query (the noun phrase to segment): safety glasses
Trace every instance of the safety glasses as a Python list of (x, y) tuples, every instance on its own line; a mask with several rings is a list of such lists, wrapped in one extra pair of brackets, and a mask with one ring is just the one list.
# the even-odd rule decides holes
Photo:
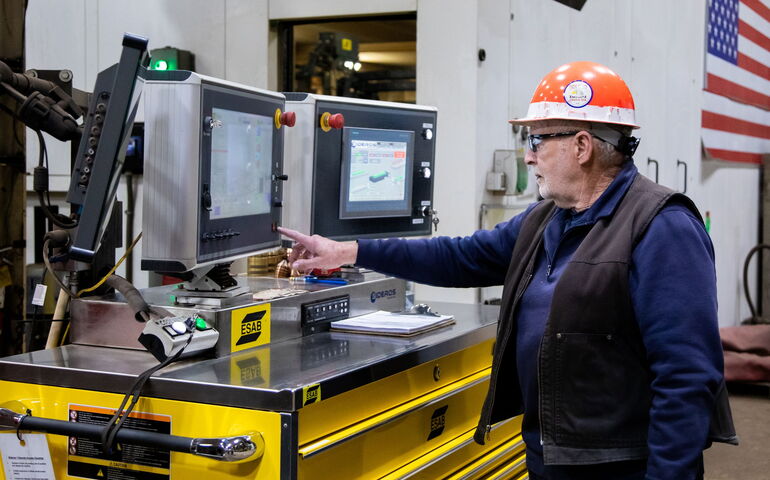
[(574, 131), (572, 132), (562, 132), (546, 134), (531, 134), (527, 137), (529, 149), (533, 152), (537, 152), (538, 146), (545, 140), (551, 138), (566, 136), (571, 136), (576, 135), (580, 131)]

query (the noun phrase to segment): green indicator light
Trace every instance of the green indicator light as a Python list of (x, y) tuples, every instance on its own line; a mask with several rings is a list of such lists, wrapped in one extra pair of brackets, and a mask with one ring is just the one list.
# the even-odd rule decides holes
[(196, 319), (195, 325), (198, 330), (204, 330), (208, 327), (206, 323), (203, 319), (199, 317), (199, 318)]
[(159, 60), (155, 62), (154, 69), (155, 70), (168, 70), (168, 63), (164, 60)]

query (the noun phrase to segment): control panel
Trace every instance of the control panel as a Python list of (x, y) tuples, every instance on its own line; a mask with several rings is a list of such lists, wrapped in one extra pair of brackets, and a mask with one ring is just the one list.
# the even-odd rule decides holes
[(156, 319), (148, 321), (138, 339), (141, 344), (161, 362), (175, 355), (183, 348), (185, 349), (180, 358), (185, 358), (203, 353), (215, 347), (219, 337), (218, 331), (212, 327), (202, 318), (196, 315), (188, 316), (169, 317), (161, 319)]
[(301, 305), (301, 323), (304, 335), (321, 331), (328, 330), (330, 322), (346, 318), (348, 318), (350, 313), (350, 295), (343, 295)]

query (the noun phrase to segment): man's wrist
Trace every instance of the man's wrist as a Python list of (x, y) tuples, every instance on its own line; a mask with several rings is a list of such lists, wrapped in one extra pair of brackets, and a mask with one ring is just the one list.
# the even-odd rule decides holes
[(358, 251), (358, 245), (357, 241), (350, 241), (341, 243), (342, 251), (342, 264), (348, 264), (352, 265), (356, 263), (357, 259)]

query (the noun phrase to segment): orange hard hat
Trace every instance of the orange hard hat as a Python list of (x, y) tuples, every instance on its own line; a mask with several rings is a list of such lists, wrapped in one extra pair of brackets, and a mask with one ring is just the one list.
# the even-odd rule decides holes
[(639, 128), (635, 121), (635, 108), (632, 95), (622, 78), (606, 66), (594, 62), (580, 61), (566, 64), (555, 69), (545, 76), (536, 89), (531, 100), (526, 117), (510, 120), (511, 124), (526, 125), (536, 121), (556, 119), (596, 122)]

